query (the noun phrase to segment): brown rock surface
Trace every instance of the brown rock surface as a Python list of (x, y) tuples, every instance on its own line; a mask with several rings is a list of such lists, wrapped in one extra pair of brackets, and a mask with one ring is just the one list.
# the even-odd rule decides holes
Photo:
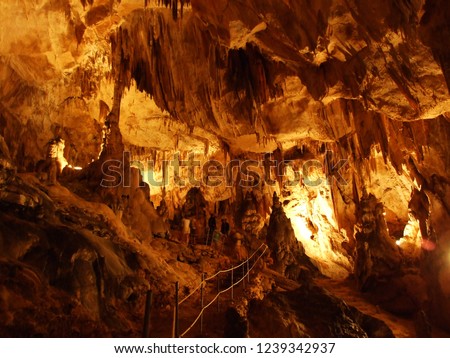
[[(116, 300), (141, 300), (151, 275), (166, 307), (169, 285), (178, 279), (191, 286), (201, 276), (195, 256), (185, 262), (177, 261), (180, 247), (155, 244), (156, 237), (174, 240), (179, 233), (168, 228), (182, 211), (194, 187), (204, 198), (202, 219), (213, 212), (231, 219), (232, 229), (243, 229), (252, 239), (249, 248), (268, 231), (276, 239), (272, 253), (283, 247), (281, 257), (274, 256), (274, 263), (282, 273), (298, 271), (296, 245), (321, 274), (336, 279), (351, 277), (379, 304), (393, 312), (409, 315), (424, 311), (434, 324), (450, 331), (450, 181), (449, 174), (450, 96), (449, 3), (444, 0), (318, 0), (193, 0), (189, 1), (125, 0), (0, 0), (0, 213), (1, 269), (11, 278), (0, 285), (0, 308), (13, 335), (58, 335), (42, 323), (50, 304), (30, 327), (19, 326), (34, 313), (28, 293), (38, 302), (58, 302), (54, 319), (74, 309), (81, 323), (91, 319), (85, 331), (71, 332), (75, 335), (112, 335), (138, 332), (130, 306), (122, 312), (127, 321), (114, 332), (104, 316), (108, 307), (116, 307)], [(219, 168), (234, 160), (258, 162), (254, 177), (267, 180), (249, 189), (238, 184), (246, 176), (228, 167), (214, 173), (225, 179), (212, 186), (214, 174), (197, 182), (185, 178), (205, 174), (205, 167), (174, 173), (173, 164), (167, 172), (164, 161), (203, 164), (212, 159)], [(31, 174), (45, 159), (47, 143), (58, 136), (65, 140), (64, 157), (68, 162), (56, 186), (48, 186)], [(271, 210), (273, 191), (280, 197), (279, 228), (274, 223), (277, 210)], [(122, 179), (120, 186), (100, 187), (101, 181), (109, 178)], [(253, 195), (251, 206), (245, 198), (249, 191)], [(57, 238), (67, 236), (67, 247)], [(294, 305), (291, 293), (284, 298)], [(105, 162), (118, 164), (104, 169)], [(123, 292), (115, 287), (124, 281)]]

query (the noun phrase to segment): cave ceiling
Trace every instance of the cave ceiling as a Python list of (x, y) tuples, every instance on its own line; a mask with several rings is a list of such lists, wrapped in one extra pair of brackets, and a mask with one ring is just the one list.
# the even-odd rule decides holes
[(194, 0), (177, 9), (177, 13), (163, 1), (111, 0), (60, 0), (8, 1), (0, 1), (2, 28), (0, 47), (0, 99), (4, 121), (19, 121), (25, 126), (8, 136), (28, 136), (31, 141), (22, 148), (10, 148), (13, 156), (21, 151), (32, 158), (34, 145), (41, 148), (55, 132), (63, 132), (79, 153), (79, 161), (87, 163), (98, 154), (105, 111), (113, 106), (114, 83), (123, 91), (120, 126), (126, 145), (166, 150), (178, 147), (183, 150), (213, 151), (225, 145), (235, 152), (271, 152), (278, 147), (289, 148), (303, 141), (335, 142), (354, 133), (357, 128), (350, 117), (360, 115), (397, 121), (431, 120), (443, 116), (446, 121), (450, 97), (447, 84), (449, 70), (448, 51), (441, 38), (449, 31), (444, 11), (424, 1), (386, 1), (376, 6), (370, 1), (335, 0), (307, 1), (281, 1), (269, 0), (225, 1)]

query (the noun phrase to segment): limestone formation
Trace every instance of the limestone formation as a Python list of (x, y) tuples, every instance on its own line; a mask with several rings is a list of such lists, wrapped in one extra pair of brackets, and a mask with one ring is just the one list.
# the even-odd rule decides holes
[[(419, 336), (450, 334), (450, 147), (450, 49), (450, 4), (444, 0), (314, 0), (38, 0), (32, 1), (0, 0), (0, 317), (0, 336), (137, 336), (142, 305), (147, 289), (153, 289), (157, 308), (154, 319), (167, 321), (173, 312), (173, 288), (176, 280), (189, 290), (200, 282), (204, 270), (212, 274), (227, 263), (239, 264), (266, 241), (271, 256), (254, 265), (262, 276), (264, 267), (310, 287), (321, 276), (355, 288), (355, 295), (392, 314), (405, 316), (412, 328), (415, 322), (429, 322), (431, 329), (417, 330)], [(280, 330), (287, 336), (371, 336), (364, 322), (389, 335), (385, 329), (320, 291), (288, 287), (285, 292), (260, 291), (256, 312), (277, 303), (278, 325), (283, 315), (280, 306), (287, 302), (291, 325)], [(297, 311), (302, 295), (314, 302), (328, 302), (336, 308), (339, 324), (306, 330)], [(246, 321), (228, 331), (260, 336)], [(182, 246), (182, 219), (189, 220), (189, 247)], [(207, 220), (213, 213), (217, 219), (216, 232), (208, 233)], [(224, 217), (230, 224), (230, 232), (221, 237), (219, 224)], [(206, 246), (208, 235), (223, 239), (220, 245)], [(169, 323), (154, 334), (170, 336)]]
[(310, 271), (315, 269), (306, 255), (302, 244), (296, 239), (295, 234), (290, 221), (286, 216), (280, 203), (278, 197), (274, 194), (274, 202), (267, 232), (267, 241), (273, 260), (275, 270), (286, 276), (295, 280), (300, 279)]

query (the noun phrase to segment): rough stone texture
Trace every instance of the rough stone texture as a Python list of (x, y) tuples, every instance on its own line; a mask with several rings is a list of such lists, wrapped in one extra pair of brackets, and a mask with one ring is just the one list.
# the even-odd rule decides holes
[(303, 246), (296, 238), (290, 221), (286, 216), (277, 198), (275, 198), (267, 232), (267, 241), (273, 260), (274, 269), (289, 278), (296, 280), (302, 276), (302, 271), (310, 271), (315, 272), (315, 268), (311, 263), (309, 259), (305, 254)]
[[(135, 171), (128, 176), (129, 162), (122, 163), (133, 189), (98, 190), (98, 185), (104, 177), (101, 169), (104, 159), (121, 159), (123, 149), (130, 151), (130, 161), (155, 159), (155, 167), (142, 170), (143, 181), (151, 173), (161, 180), (163, 159), (179, 151), (185, 160), (190, 149), (204, 162), (212, 158), (224, 163), (232, 159), (261, 159), (292, 160), (289, 173), (301, 175), (301, 184), (289, 187), (285, 173), (276, 173), (274, 185), (260, 193), (262, 207), (255, 210), (264, 220), (269, 212), (267, 194), (276, 190), (288, 218), (292, 221), (295, 236), (322, 274), (332, 277), (345, 277), (356, 272), (365, 288), (368, 282), (376, 296), (388, 285), (396, 312), (403, 306), (410, 313), (421, 305), (435, 322), (450, 330), (449, 271), (450, 232), (449, 117), (450, 52), (448, 45), (450, 6), (446, 0), (401, 0), (376, 2), (365, 0), (246, 0), (192, 0), (179, 7), (179, 2), (130, 0), (37, 0), (32, 2), (0, 0), (0, 180), (2, 205), (21, 208), (14, 215), (37, 215), (34, 210), (51, 202), (13, 177), (14, 172), (32, 171), (45, 154), (45, 144), (53, 137), (62, 136), (66, 143), (64, 155), (70, 166), (85, 168), (65, 184), (85, 198), (106, 203), (118, 214), (122, 210), (124, 225), (142, 242), (167, 230), (148, 198), (152, 197), (157, 205), (164, 198), (171, 219), (193, 185), (180, 188), (170, 180), (168, 185), (140, 188), (141, 178)], [(245, 200), (241, 189), (223, 184), (215, 187), (200, 185), (211, 212), (215, 206), (236, 211)], [(386, 218), (376, 223), (384, 226), (361, 240), (357, 227), (366, 193), (374, 196), (383, 206)], [(305, 170), (307, 160), (316, 160), (321, 169)], [(244, 219), (244, 225), (254, 231), (255, 215)], [(424, 288), (412, 294), (408, 289), (414, 281)], [(76, 269), (89, 275), (89, 261)], [(126, 208), (118, 200), (124, 196), (130, 198)], [(348, 164), (340, 166), (339, 159), (348, 159)]]
[[(271, 293), (264, 300), (250, 302), (248, 315), (249, 319), (249, 333), (251, 337), (283, 337), (287, 338), (314, 337), (333, 337), (337, 338), (350, 337), (373, 337), (384, 338), (393, 337), (392, 331), (382, 321), (366, 315), (354, 308), (349, 306), (343, 301), (333, 296), (326, 291), (316, 286), (308, 286), (291, 291), (279, 293)], [(270, 325), (266, 324), (270, 318)]]
[(16, 176), (11, 174), (2, 186), (0, 201), (0, 269), (2, 273), (0, 283), (1, 290), (0, 311), (5, 318), (0, 328), (0, 335), (4, 337), (64, 337), (137, 336), (141, 334), (143, 308), (147, 290), (152, 289), (156, 297), (155, 306), (168, 305), (174, 281), (179, 281), (188, 288), (198, 278), (196, 271), (186, 264), (169, 265), (170, 260), (174, 260), (180, 247), (178, 243), (169, 250), (163, 249), (156, 251), (147, 245), (142, 245), (127, 229), (110, 208), (103, 204), (85, 201), (58, 184), (50, 187), (44, 186), (32, 175)]
[(361, 198), (360, 223), (361, 231), (356, 234), (356, 256), (355, 275), (362, 290), (366, 290), (372, 280), (385, 279), (397, 273), (401, 261), (399, 250), (389, 235), (385, 219), (383, 214), (384, 210), (383, 206), (372, 194)]

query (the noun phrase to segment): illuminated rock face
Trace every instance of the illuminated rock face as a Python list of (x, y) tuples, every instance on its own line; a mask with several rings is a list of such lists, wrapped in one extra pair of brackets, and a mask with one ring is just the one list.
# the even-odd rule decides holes
[(286, 216), (277, 198), (275, 198), (267, 232), (267, 242), (272, 254), (275, 269), (286, 277), (296, 280), (300, 278), (304, 270), (310, 271), (313, 266), (305, 254), (302, 244), (298, 241), (296, 237), (290, 221)]
[[(4, 190), (14, 171), (32, 171), (45, 154), (45, 143), (59, 135), (65, 140), (64, 156), (70, 166), (86, 169), (71, 182), (75, 191), (85, 192), (72, 182), (87, 184), (96, 199), (116, 208), (117, 197), (127, 197), (128, 205), (122, 220), (139, 240), (167, 230), (168, 224), (158, 216), (149, 198), (157, 205), (164, 199), (170, 221), (182, 207), (189, 189), (198, 185), (207, 203), (208, 212), (218, 208), (251, 235), (264, 235), (263, 222), (269, 223), (272, 192), (276, 192), (295, 236), (314, 265), (324, 275), (338, 279), (352, 276), (384, 307), (396, 312), (410, 313), (422, 307), (441, 327), (450, 327), (449, 281), (450, 253), (449, 105), (450, 55), (446, 40), (450, 34), (450, 6), (446, 0), (385, 1), (327, 0), (314, 1), (272, 0), (194, 0), (174, 3), (150, 0), (40, 0), (32, 2), (0, 0), (1, 25), (0, 58), (0, 199), (8, 205), (27, 206), (34, 202), (33, 195), (20, 193), (20, 184)], [(187, 161), (191, 151), (202, 164), (212, 159), (225, 166), (232, 160), (257, 160), (259, 178), (274, 180), (263, 188), (241, 189), (235, 180), (232, 185), (177, 184), (171, 171), (166, 185), (153, 185), (150, 177), (162, 184), (165, 180), (163, 161), (176, 155)], [(123, 164), (128, 174), (130, 165), (141, 169), (142, 179), (136, 171), (123, 178), (134, 182), (132, 189), (104, 191), (95, 188), (104, 177), (101, 169), (104, 159), (121, 160), (123, 150), (130, 152), (130, 163)], [(256, 202), (245, 218), (237, 216), (249, 191)], [(272, 168), (267, 171), (268, 161), (276, 161), (277, 168), (286, 169), (286, 176)], [(226, 171), (226, 179), (240, 179)], [(141, 179), (151, 187), (140, 188)]]

